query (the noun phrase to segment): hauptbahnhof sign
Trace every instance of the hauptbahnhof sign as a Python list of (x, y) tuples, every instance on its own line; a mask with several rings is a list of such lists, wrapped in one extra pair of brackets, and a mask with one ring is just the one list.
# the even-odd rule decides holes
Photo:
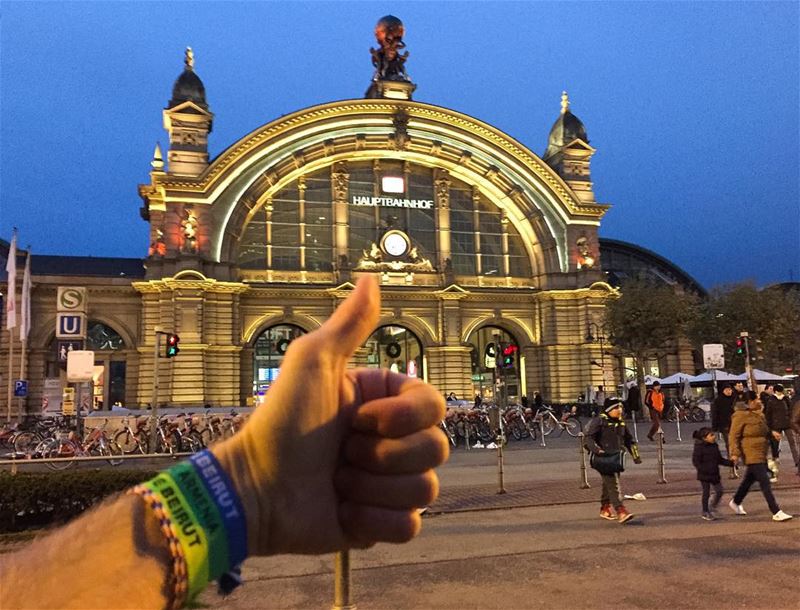
[(432, 209), (434, 204), (434, 200), (401, 199), (386, 197), (381, 197), (359, 196), (355, 195), (351, 197), (351, 205), (378, 207), (376, 206), (389, 207), (399, 207), (419, 209)]

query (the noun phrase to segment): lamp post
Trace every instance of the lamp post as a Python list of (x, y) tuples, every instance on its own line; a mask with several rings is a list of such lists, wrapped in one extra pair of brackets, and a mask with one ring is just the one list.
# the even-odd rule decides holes
[[(600, 365), (602, 370), (603, 388), (605, 392), (608, 384), (607, 381), (605, 363), (605, 353), (604, 344), (607, 339), (604, 333), (604, 328), (594, 322), (589, 322), (587, 328), (586, 341), (592, 343), (596, 340), (599, 342), (601, 351), (600, 356)], [(594, 329), (594, 336), (592, 333), (592, 329)]]

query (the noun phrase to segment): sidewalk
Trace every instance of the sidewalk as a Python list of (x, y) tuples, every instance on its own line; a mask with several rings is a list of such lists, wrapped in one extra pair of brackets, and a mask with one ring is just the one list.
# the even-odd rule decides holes
[[(428, 514), (439, 514), (472, 511), (504, 509), (592, 502), (598, 502), (601, 486), (601, 479), (592, 469), (589, 473), (590, 489), (580, 489), (580, 480), (548, 480), (525, 483), (515, 482), (505, 484), (506, 494), (498, 494), (498, 484), (448, 487), (441, 490), (438, 500), (429, 507)], [(643, 493), (647, 499), (691, 495), (700, 496), (700, 486), (693, 472), (667, 472), (667, 484), (658, 484), (652, 474), (624, 473), (621, 478), (623, 494)], [(772, 486), (779, 501), (789, 493), (797, 494), (800, 490), (800, 477), (787, 474)], [(722, 483), (728, 497), (733, 494), (741, 479), (730, 479), (723, 473)], [(749, 494), (759, 493), (756, 483)]]

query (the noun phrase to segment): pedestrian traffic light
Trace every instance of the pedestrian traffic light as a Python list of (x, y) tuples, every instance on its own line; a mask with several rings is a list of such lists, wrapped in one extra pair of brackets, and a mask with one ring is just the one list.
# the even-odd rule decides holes
[(760, 339), (756, 339), (755, 342), (756, 349), (755, 350), (755, 355), (750, 359), (754, 362), (765, 359), (764, 358), (762, 345), (762, 341)]
[(168, 359), (174, 357), (180, 352), (179, 345), (180, 339), (178, 335), (173, 333), (174, 334), (168, 334), (166, 344), (165, 355)]
[(745, 342), (744, 338), (740, 337), (739, 336), (736, 340), (736, 355), (743, 356), (745, 352)]
[(503, 349), (502, 354), (502, 368), (514, 368), (515, 364), (515, 355), (519, 348), (514, 344), (506, 344)]

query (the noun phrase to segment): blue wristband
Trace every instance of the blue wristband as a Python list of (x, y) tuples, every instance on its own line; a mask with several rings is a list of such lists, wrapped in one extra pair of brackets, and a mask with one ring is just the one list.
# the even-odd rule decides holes
[(240, 500), (227, 474), (213, 454), (207, 449), (193, 455), (189, 459), (206, 488), (210, 496), (217, 506), (227, 534), (229, 566), (235, 566), (243, 562), (247, 555), (247, 536), (245, 514)]

